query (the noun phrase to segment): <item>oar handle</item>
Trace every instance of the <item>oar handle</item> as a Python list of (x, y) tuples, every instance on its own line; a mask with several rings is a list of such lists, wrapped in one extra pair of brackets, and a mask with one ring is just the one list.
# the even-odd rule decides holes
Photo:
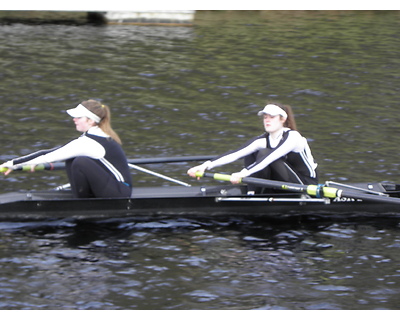
[(226, 181), (228, 182), (231, 181), (231, 175), (218, 173), (209, 173), (197, 171), (196, 174), (195, 172), (196, 177), (209, 177), (215, 179), (215, 180)]
[[(50, 163), (45, 163), (47, 164), (39, 164), (35, 166), (34, 171), (47, 170), (54, 170), (58, 168), (58, 165)], [(31, 171), (31, 165), (26, 165), (22, 166), (18, 166), (11, 170), (15, 171)], [(1, 169), (0, 167), (0, 172), (3, 173), (10, 169), (3, 167)]]

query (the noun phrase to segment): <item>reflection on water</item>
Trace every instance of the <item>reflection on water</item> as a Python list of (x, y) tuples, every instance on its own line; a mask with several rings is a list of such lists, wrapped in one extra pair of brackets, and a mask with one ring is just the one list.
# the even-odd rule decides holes
[(217, 220), (191, 219), (168, 220), (162, 219), (153, 221), (122, 221), (91, 223), (60, 222), (60, 224), (14, 226), (1, 224), (2, 232), (0, 244), (3, 248), (1, 256), (1, 309), (226, 309), (347, 309), (397, 309), (399, 266), (398, 250), (400, 243), (398, 222), (389, 220), (340, 222), (318, 221), (269, 221), (221, 219)]
[[(293, 105), (299, 129), (309, 140), (320, 169), (321, 180), (356, 181), (398, 181), (398, 120), (397, 99), (400, 73), (398, 12), (277, 12), (201, 12), (194, 27), (95, 26), (28, 25), (16, 24), (0, 26), (0, 83), (2, 147), (0, 161), (41, 149), (61, 145), (76, 135), (71, 119), (62, 111), (88, 98), (101, 98), (113, 109), (113, 126), (123, 139), (125, 151), (130, 158), (221, 153), (260, 133), (262, 127), (255, 113), (269, 100), (276, 100)], [(0, 309), (369, 309), (396, 309), (399, 290), (397, 249), (399, 242), (398, 220), (360, 221), (296, 221), (278, 222), (249, 220), (244, 219), (212, 221), (193, 219), (84, 223), (73, 221), (37, 223), (0, 223), (0, 249)], [(1, 178), (1, 191), (50, 188), (67, 182), (64, 173), (20, 173)], [(192, 183), (185, 173), (190, 163), (147, 166), (152, 169)], [(133, 171), (136, 184), (161, 185), (170, 183)]]

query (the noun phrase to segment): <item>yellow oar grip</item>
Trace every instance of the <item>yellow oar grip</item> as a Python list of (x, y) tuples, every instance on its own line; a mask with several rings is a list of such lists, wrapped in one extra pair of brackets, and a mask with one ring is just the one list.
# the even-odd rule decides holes
[[(231, 175), (226, 174), (214, 173), (216, 174), (208, 173), (197, 172), (195, 173), (196, 177), (211, 177), (216, 180), (223, 181), (227, 181), (227, 182), (231, 181)], [(239, 182), (242, 182), (242, 180), (241, 178)]]
[(204, 173), (199, 171), (197, 171), (196, 173), (195, 171), (195, 176), (199, 178), (200, 178), (204, 176)]
[(214, 173), (214, 179), (217, 180), (224, 181), (228, 181), (228, 183), (231, 179), (231, 175), (223, 174), (216, 173), (215, 175)]
[[(31, 171), (31, 166), (29, 165), (23, 165), (25, 166), (18, 167), (15, 169), (13, 170), (20, 171)], [(46, 168), (44, 164), (39, 164), (34, 167), (35, 171), (40, 170), (45, 170)], [(5, 167), (1, 167), (3, 168), (0, 168), (0, 172), (2, 173), (7, 171), (9, 169)]]

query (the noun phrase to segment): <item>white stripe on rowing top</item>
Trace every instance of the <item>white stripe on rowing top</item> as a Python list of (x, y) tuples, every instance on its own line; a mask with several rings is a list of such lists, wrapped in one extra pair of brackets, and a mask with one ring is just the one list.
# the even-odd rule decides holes
[(121, 173), (108, 161), (104, 158), (100, 159), (99, 159), (106, 167), (115, 177), (118, 180), (116, 181), (124, 182), (126, 182), (125, 181)]

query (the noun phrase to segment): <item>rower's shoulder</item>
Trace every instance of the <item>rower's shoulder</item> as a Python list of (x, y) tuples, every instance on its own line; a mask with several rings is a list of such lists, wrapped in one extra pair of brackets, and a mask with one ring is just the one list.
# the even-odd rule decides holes
[(297, 130), (293, 130), (289, 128), (285, 128), (283, 129), (285, 134), (286, 132), (288, 135), (295, 136), (301, 136), (301, 135)]

